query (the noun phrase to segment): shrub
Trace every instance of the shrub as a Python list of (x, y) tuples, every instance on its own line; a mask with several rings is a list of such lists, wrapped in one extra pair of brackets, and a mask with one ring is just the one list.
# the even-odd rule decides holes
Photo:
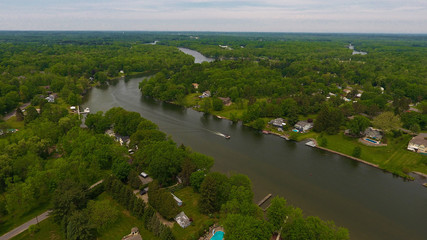
[(30, 225), (28, 229), (29, 234), (32, 235), (40, 231), (40, 227), (38, 225), (34, 224), (35, 225)]
[(356, 146), (353, 150), (352, 156), (357, 157), (355, 158), (359, 158), (361, 155), (361, 151), (362, 151), (360, 146)]

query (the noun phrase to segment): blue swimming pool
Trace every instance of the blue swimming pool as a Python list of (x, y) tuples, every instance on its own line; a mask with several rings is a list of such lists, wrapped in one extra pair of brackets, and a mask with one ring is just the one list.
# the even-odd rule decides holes
[(371, 142), (375, 144), (378, 144), (378, 142), (370, 139), (369, 138), (365, 138), (365, 140)]
[(300, 132), (296, 129), (291, 130), (294, 132)]
[(217, 231), (211, 239), (212, 240), (223, 240), (224, 232), (220, 231)]

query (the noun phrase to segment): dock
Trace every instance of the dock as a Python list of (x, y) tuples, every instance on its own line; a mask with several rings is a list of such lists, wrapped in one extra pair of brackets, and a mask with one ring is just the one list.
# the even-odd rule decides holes
[(316, 145), (314, 141), (307, 141), (309, 142), (305, 143), (305, 145), (312, 147), (316, 147)]
[(271, 193), (269, 194), (261, 200), (258, 204), (258, 206), (260, 206), (269, 199), (272, 195)]

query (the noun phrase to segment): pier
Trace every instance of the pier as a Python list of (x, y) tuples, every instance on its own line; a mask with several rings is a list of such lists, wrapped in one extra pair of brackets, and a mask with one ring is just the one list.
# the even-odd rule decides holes
[(272, 195), (271, 193), (269, 194), (260, 201), (259, 200), (258, 206), (260, 206), (269, 199)]

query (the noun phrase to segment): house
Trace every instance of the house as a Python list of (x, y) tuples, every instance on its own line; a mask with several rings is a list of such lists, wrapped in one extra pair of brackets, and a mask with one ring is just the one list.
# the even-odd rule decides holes
[(295, 129), (296, 129), (300, 132), (303, 133), (311, 129), (312, 127), (313, 129), (313, 124), (312, 122), (304, 121), (300, 121), (298, 122), (294, 125)]
[(414, 137), (409, 141), (407, 149), (411, 151), (418, 152), (418, 153), (427, 154), (427, 133), (420, 133), (420, 134)]
[(232, 102), (231, 103), (231, 98), (229, 97), (224, 98), (222, 97), (218, 97), (218, 99), (220, 99), (225, 106), (230, 106)]
[(133, 227), (131, 230), (131, 233), (123, 237), (122, 240), (142, 240), (142, 238), (140, 234), (139, 233), (139, 229), (137, 227)]
[(50, 95), (44, 99), (46, 100), (50, 103), (51, 103), (55, 102), (55, 98), (54, 95), (50, 94), (52, 95)]
[(183, 204), (182, 200), (181, 200), (172, 193), (170, 194), (172, 195), (174, 199), (177, 203), (178, 206), (182, 206), (182, 202)]
[(199, 85), (198, 83), (192, 83), (192, 85), (194, 89), (198, 89)]
[(109, 129), (105, 131), (105, 135), (106, 134), (111, 137), (115, 137), (115, 134), (113, 130), (111, 129)]
[(179, 225), (183, 228), (184, 228), (188, 227), (191, 223), (190, 219), (186, 216), (184, 212), (181, 212), (174, 218), (175, 220), (178, 224)]
[(344, 89), (343, 92), (347, 94), (351, 92), (352, 90), (348, 88)]
[(276, 127), (283, 128), (286, 124), (285, 120), (282, 118), (277, 118), (275, 119), (270, 121), (269, 124), (274, 126)]
[(381, 130), (370, 127), (368, 127), (364, 132), (365, 137), (380, 141), (383, 137), (383, 134)]
[(204, 92), (203, 91), (202, 95), (199, 96), (199, 98), (206, 98), (211, 96), (211, 92), (208, 90)]
[(120, 143), (120, 145), (124, 146), (123, 145), (129, 146), (130, 142), (130, 138), (131, 137), (127, 136), (116, 135), (115, 138), (116, 136), (116, 141)]

